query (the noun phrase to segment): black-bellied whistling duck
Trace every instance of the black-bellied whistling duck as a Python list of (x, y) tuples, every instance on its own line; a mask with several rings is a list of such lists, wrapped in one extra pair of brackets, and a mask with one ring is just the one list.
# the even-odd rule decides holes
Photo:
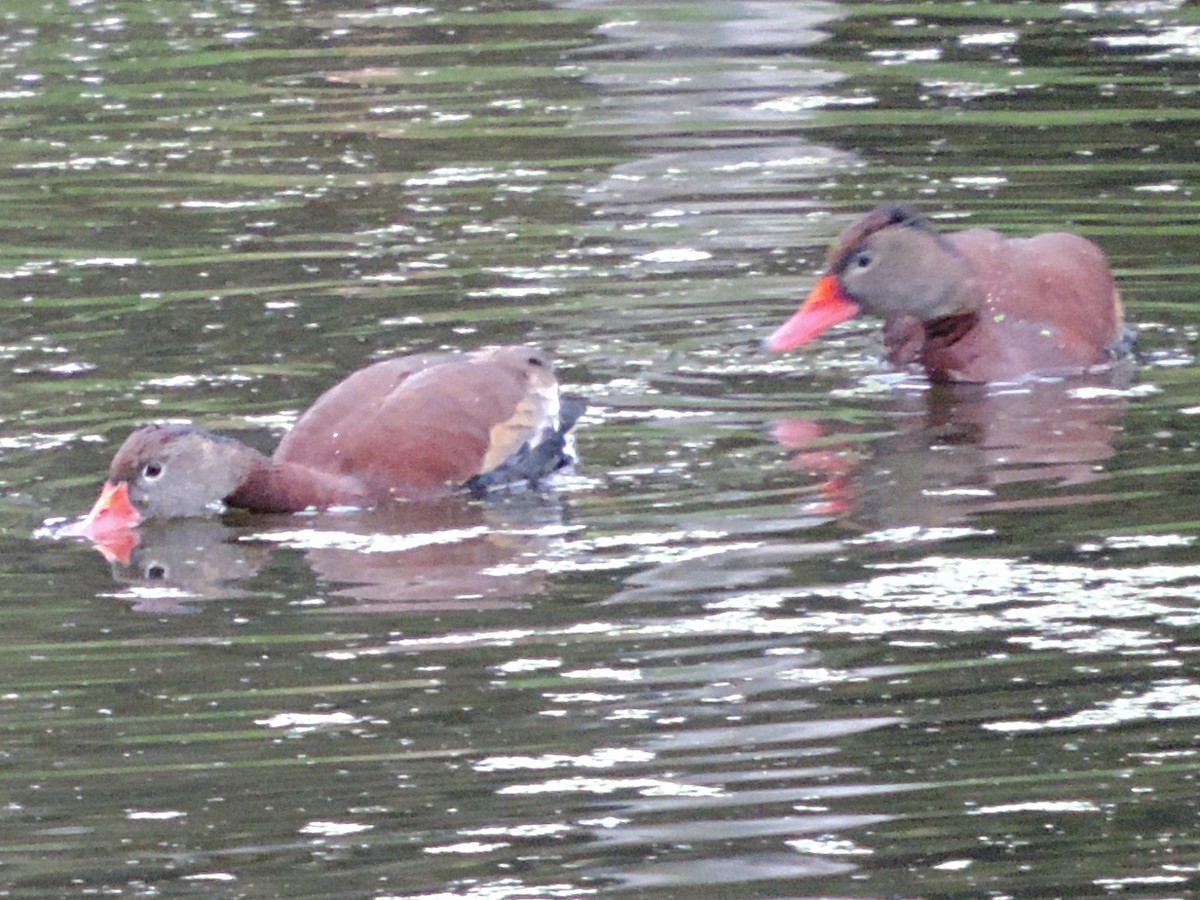
[(864, 311), (883, 318), (888, 359), (897, 367), (917, 362), (934, 380), (972, 382), (1010, 381), (1032, 373), (1081, 371), (1110, 362), (1128, 348), (1122, 303), (1103, 252), (1092, 242), (1075, 234), (1057, 232), (1013, 239), (991, 230), (978, 228), (942, 235), (922, 214), (898, 204), (878, 207), (846, 229), (829, 252), (827, 269), (802, 307), (767, 339), (766, 348), (779, 353), (808, 342), (825, 330)]
[(257, 512), (284, 513), (340, 506), (374, 507), (398, 498), (427, 499), (462, 488), (478, 493), (508, 482), (532, 482), (572, 461), (566, 436), (583, 409), (581, 401), (561, 396), (550, 356), (539, 349), (510, 346), (461, 353), (430, 353), (385, 360), (361, 369), (325, 392), (304, 412), (270, 458), (236, 440), (187, 425), (150, 425), (134, 431), (115, 454), (101, 495), (88, 515), (65, 533), (92, 538), (131, 528), (145, 519), (201, 515), (221, 505)]

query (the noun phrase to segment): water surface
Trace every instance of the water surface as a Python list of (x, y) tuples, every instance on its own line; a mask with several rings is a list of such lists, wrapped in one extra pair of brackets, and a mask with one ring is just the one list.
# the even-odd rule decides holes
[[(4, 672), (0, 878), (8, 897), (127, 896), (462, 898), (702, 897), (1187, 896), (1200, 868), (1196, 829), (1198, 586), (1194, 487), (1200, 383), (1194, 372), (1198, 12), (1184, 3), (958, 4), (660, 3), (193, 4), (116, 1), (12, 7), (0, 43), (0, 185), (9, 215), (0, 225), (0, 654)], [(591, 404), (578, 436), (583, 465), (543, 493), (367, 514), (215, 519), (147, 527), (127, 563), (109, 562), (87, 545), (33, 538), (45, 523), (86, 509), (123, 435), (145, 420), (189, 420), (269, 448), (313, 397), (348, 371), (386, 354), (513, 340), (553, 347), (564, 379)], [(947, 228), (983, 224), (1016, 234), (1066, 226), (1097, 240), (1110, 256), (1140, 341), (1136, 366), (1107, 378), (938, 389), (882, 364), (876, 325), (863, 319), (788, 357), (764, 357), (758, 344), (811, 287), (830, 239), (882, 198), (916, 202)]]

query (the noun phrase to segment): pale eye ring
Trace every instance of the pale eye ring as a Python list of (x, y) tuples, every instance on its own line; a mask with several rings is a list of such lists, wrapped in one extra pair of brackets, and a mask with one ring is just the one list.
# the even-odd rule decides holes
[(873, 258), (870, 252), (864, 250), (856, 254), (853, 259), (853, 263), (857, 269), (864, 269), (869, 267), (873, 263)]
[(148, 481), (154, 481), (160, 478), (165, 471), (165, 466), (161, 463), (156, 461), (152, 461), (147, 463), (143, 466), (142, 473), (142, 477)]

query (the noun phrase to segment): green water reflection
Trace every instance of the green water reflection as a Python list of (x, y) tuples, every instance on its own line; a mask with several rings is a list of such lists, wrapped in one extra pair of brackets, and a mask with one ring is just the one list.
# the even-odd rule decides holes
[[(0, 879), (7, 896), (538, 898), (1188, 894), (1196, 878), (1197, 563), (1194, 488), (1200, 385), (1194, 370), (1198, 12), (1188, 4), (633, 3), (186, 3), (8, 3), (0, 43), (0, 465), (0, 657), (4, 667)], [(150, 528), (128, 565), (110, 565), (85, 545), (42, 539), (44, 522), (83, 511), (128, 428), (151, 419), (189, 419), (268, 448), (312, 397), (350, 370), (382, 354), (515, 340), (554, 347), (564, 380), (589, 398), (580, 471), (545, 494), (490, 504), (459, 501), (404, 517), (227, 518)], [(875, 325), (855, 322), (806, 352), (768, 359), (757, 344), (809, 289), (830, 238), (881, 197), (916, 202), (951, 226), (980, 223), (1014, 233), (1071, 226), (1106, 248), (1140, 337), (1137, 370), (1122, 381), (947, 393), (883, 368)]]

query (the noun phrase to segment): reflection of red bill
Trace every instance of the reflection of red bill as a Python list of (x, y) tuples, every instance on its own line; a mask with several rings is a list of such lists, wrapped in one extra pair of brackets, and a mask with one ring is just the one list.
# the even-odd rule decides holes
[(107, 562), (128, 565), (131, 560), (133, 551), (138, 545), (141, 539), (137, 530), (129, 529), (109, 533), (91, 539), (96, 550), (102, 554)]
[(809, 500), (801, 506), (807, 515), (838, 516), (853, 513), (857, 504), (857, 491), (852, 478), (855, 462), (845, 447), (822, 449), (817, 443), (826, 434), (820, 423), (810, 420), (797, 418), (777, 421), (771, 424), (771, 436), (783, 447), (791, 451), (796, 451), (788, 463), (789, 468), (807, 472), (823, 479), (814, 487), (821, 499)]
[(787, 449), (798, 450), (805, 449), (824, 434), (824, 430), (818, 422), (807, 419), (796, 418), (776, 421), (771, 424), (771, 435), (780, 445)]
[(773, 352), (783, 352), (808, 342), (835, 325), (853, 318), (859, 314), (860, 308), (843, 289), (837, 275), (826, 275), (820, 279), (800, 309), (774, 332), (765, 342), (766, 349)]
[(128, 563), (132, 550), (138, 545), (138, 537), (134, 529), (141, 520), (141, 516), (130, 500), (127, 483), (121, 482), (105, 482), (99, 497), (86, 516), (63, 529), (61, 535), (88, 538), (109, 561)]

